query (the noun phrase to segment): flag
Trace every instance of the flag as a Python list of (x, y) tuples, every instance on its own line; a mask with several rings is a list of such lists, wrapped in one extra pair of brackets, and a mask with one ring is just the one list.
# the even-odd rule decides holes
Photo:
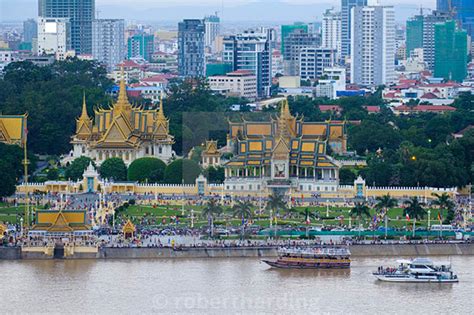
[(378, 222), (377, 221), (377, 217), (378, 216), (374, 215), (373, 220), (374, 223)]
[(409, 223), (410, 222), (410, 218), (408, 212), (406, 215), (406, 219)]
[(440, 212), (438, 212), (438, 216), (437, 217), (440, 222), (442, 221), (442, 217)]
[(306, 215), (305, 223), (308, 225), (311, 223), (309, 215), (309, 213), (307, 214)]

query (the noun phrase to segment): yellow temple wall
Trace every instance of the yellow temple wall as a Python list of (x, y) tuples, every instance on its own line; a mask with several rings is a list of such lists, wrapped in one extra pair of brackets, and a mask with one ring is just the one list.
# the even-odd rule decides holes
[[(198, 195), (198, 185), (183, 185), (149, 184), (117, 183), (108, 183), (101, 186), (101, 191), (107, 193), (122, 193), (180, 195), (182, 194), (191, 195)], [(453, 198), (459, 191), (455, 188), (446, 188), (448, 189), (425, 187), (372, 187), (364, 186), (363, 191), (365, 198), (374, 198), (389, 194), (394, 198), (405, 198), (418, 197), (424, 199), (434, 199), (433, 194), (439, 194), (446, 193)], [(77, 184), (72, 183), (61, 185), (50, 185), (33, 183), (26, 186), (22, 185), (17, 185), (17, 192), (22, 193), (46, 192), (59, 193), (72, 193), (78, 190)], [(314, 193), (318, 193), (322, 198), (354, 198), (356, 195), (356, 187), (348, 185), (340, 185), (337, 191), (331, 192), (318, 191), (310, 192), (302, 192), (295, 190), (290, 191), (293, 197), (299, 197), (310, 198)], [(205, 185), (205, 195), (214, 195), (231, 194), (234, 196), (267, 196), (271, 194), (271, 190), (253, 191), (236, 191), (231, 193), (227, 191), (223, 191), (223, 185)]]

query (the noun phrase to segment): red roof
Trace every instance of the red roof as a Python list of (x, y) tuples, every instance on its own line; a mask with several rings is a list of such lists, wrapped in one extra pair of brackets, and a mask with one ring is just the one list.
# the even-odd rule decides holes
[(165, 83), (169, 80), (164, 76), (166, 75), (155, 75), (150, 77), (142, 79), (141, 82), (163, 82)]
[(128, 96), (137, 98), (140, 97), (141, 93), (141, 91), (139, 90), (131, 90), (127, 91)]
[(419, 105), (412, 107), (410, 107), (406, 105), (402, 105), (394, 108), (398, 111), (415, 112), (437, 112), (454, 111), (457, 109), (451, 106), (441, 105)]
[(379, 113), (381, 109), (380, 106), (377, 106), (367, 105), (363, 107), (370, 113)]
[(319, 107), (320, 111), (324, 112), (331, 111), (340, 111), (343, 109), (340, 106), (336, 105), (319, 105)]
[(252, 71), (248, 70), (238, 70), (231, 72), (227, 73), (228, 76), (245, 76), (243, 75), (250, 76), (255, 74)]
[(454, 82), (447, 82), (445, 83), (437, 83), (425, 84), (419, 86), (421, 87), (430, 88), (437, 88), (452, 87), (461, 86), (458, 83)]
[(389, 92), (385, 94), (384, 97), (389, 98), (396, 98), (396, 93), (394, 92)]
[(119, 65), (120, 67), (129, 68), (141, 68), (141, 65), (140, 65), (135, 62), (131, 60), (125, 60), (120, 64)]
[(438, 98), (435, 94), (431, 93), (425, 93), (425, 94), (421, 96), (421, 99), (438, 99)]

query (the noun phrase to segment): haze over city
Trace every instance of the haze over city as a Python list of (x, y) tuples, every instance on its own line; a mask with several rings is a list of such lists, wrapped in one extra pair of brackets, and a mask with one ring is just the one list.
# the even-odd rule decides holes
[[(134, 21), (176, 21), (186, 18), (197, 18), (217, 11), (224, 22), (241, 21), (290, 21), (295, 20), (304, 21), (321, 20), (322, 14), (328, 7), (340, 8), (340, 1), (336, 0), (205, 0), (201, 1), (189, 0), (164, 1), (146, 0), (123, 0), (119, 1), (109, 0), (97, 0), (96, 5), (96, 10), (101, 18), (122, 18)], [(37, 0), (0, 0), (0, 22), (20, 21), (37, 15)], [(401, 22), (418, 11), (422, 7), (431, 9), (435, 7), (435, 0), (421, 0), (416, 2), (408, 0), (375, 0), (371, 2), (387, 5), (394, 5), (396, 9), (396, 20)]]

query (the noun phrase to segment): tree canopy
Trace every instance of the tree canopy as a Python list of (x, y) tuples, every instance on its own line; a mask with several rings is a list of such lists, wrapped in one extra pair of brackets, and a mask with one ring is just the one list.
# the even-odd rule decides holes
[(92, 107), (98, 104), (108, 104), (110, 99), (105, 92), (113, 84), (106, 76), (106, 70), (94, 62), (75, 59), (69, 59), (46, 66), (38, 66), (28, 62), (14, 62), (5, 67), (3, 78), (0, 78), (0, 111), (4, 114), (21, 114), (28, 113), (29, 149), (36, 153), (43, 154), (64, 154), (70, 150), (70, 137), (75, 130), (75, 118), (80, 116), (83, 94), (86, 94), (88, 110), (92, 115)]
[(143, 158), (137, 159), (131, 163), (128, 169), (128, 181), (137, 181), (142, 183), (146, 182), (153, 183), (158, 183), (163, 182), (166, 165), (163, 161), (157, 158), (149, 157), (145, 157)]
[(164, 181), (169, 184), (181, 184), (183, 180), (184, 175), (184, 184), (194, 184), (197, 177), (200, 175), (201, 171), (200, 166), (194, 161), (187, 159), (178, 159), (169, 164), (166, 168), (164, 177)]
[(105, 160), (100, 166), (99, 171), (101, 178), (106, 179), (117, 181), (125, 181), (127, 178), (127, 168), (124, 162), (121, 158), (116, 157), (110, 158)]
[(65, 172), (65, 176), (67, 180), (68, 179), (75, 181), (82, 179), (84, 171), (86, 170), (90, 163), (92, 163), (95, 167), (95, 163), (89, 158), (87, 157), (81, 157), (77, 158), (66, 168)]

